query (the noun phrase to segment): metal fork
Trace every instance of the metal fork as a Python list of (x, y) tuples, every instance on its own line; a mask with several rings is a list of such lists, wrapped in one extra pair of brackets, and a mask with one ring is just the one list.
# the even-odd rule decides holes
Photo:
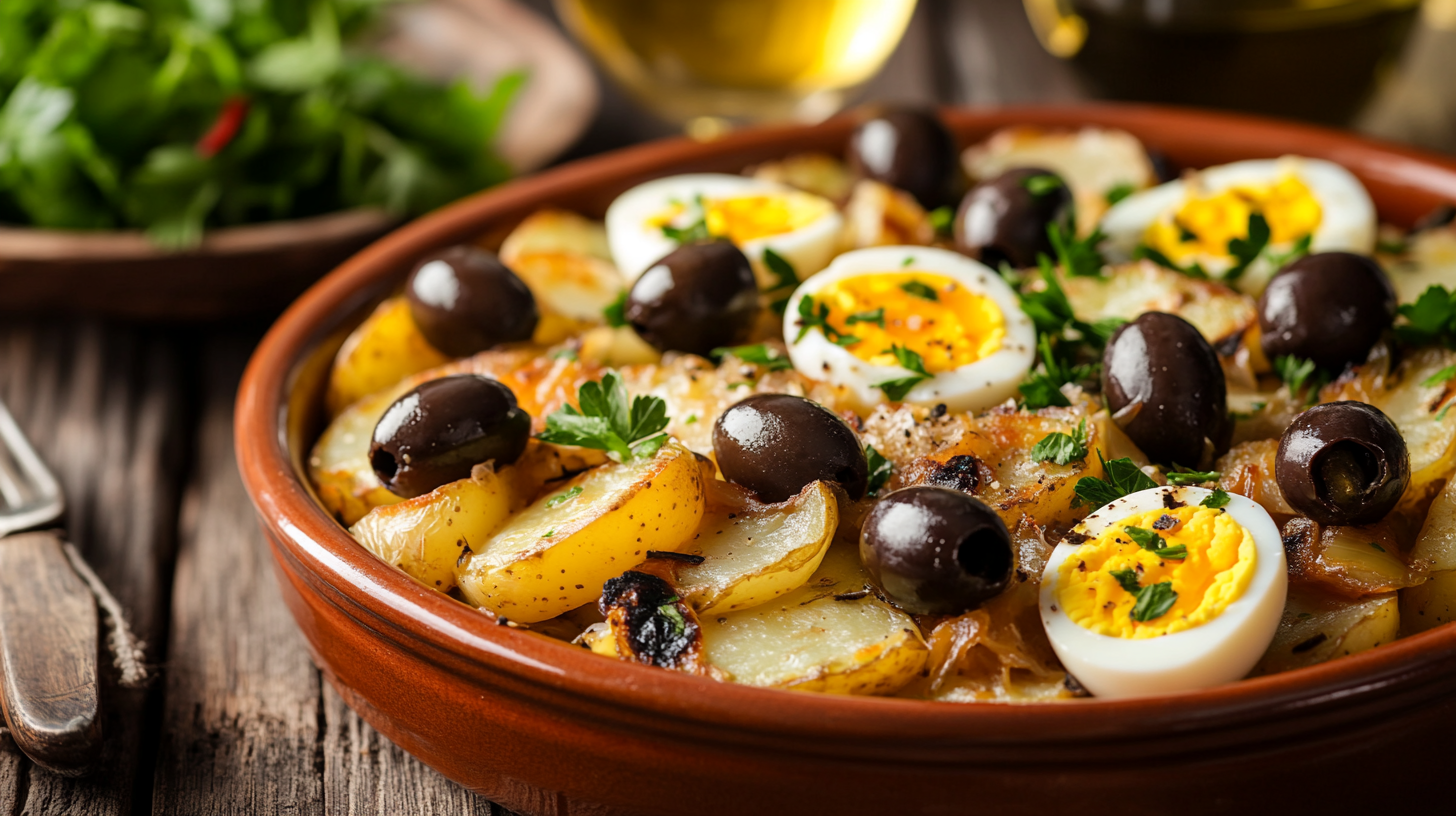
[(0, 401), (0, 682), (0, 700), (11, 735), (18, 747), (38, 765), (67, 776), (83, 773), (97, 762), (102, 744), (98, 683), (98, 622), (94, 597), (71, 565), (59, 530), (24, 532), (56, 522), (66, 507), (61, 489), (4, 404)]

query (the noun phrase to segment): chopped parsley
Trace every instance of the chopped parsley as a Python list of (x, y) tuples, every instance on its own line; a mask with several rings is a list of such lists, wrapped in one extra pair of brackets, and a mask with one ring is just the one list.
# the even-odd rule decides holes
[(1307, 234), (1295, 242), (1291, 249), (1283, 253), (1270, 253), (1269, 258), (1275, 270), (1281, 269), (1292, 262), (1309, 254), (1312, 242), (1312, 234)]
[(1167, 481), (1174, 485), (1192, 485), (1217, 480), (1221, 477), (1221, 473), (1214, 471), (1196, 471), (1180, 469), (1165, 474)]
[(579, 484), (547, 500), (546, 505), (547, 508), (553, 508), (573, 499), (582, 494), (583, 489)]
[(1181, 266), (1159, 251), (1145, 244), (1141, 244), (1133, 251), (1133, 259), (1138, 260), (1145, 259), (1151, 261), (1157, 265), (1180, 273), (1192, 278), (1200, 280), (1208, 280), (1210, 276), (1200, 263), (1195, 262), (1186, 267)]
[(1057, 261), (1066, 271), (1069, 276), (1078, 277), (1090, 277), (1100, 275), (1106, 261), (1098, 248), (1107, 236), (1097, 229), (1085, 239), (1077, 239), (1074, 228), (1055, 221), (1048, 225), (1048, 235), (1057, 256)]
[(828, 321), (830, 310), (827, 304), (815, 302), (812, 297), (805, 295), (799, 302), (798, 310), (799, 318), (797, 324), (800, 328), (795, 340), (796, 343), (802, 340), (811, 328), (818, 327), (829, 341), (843, 347), (859, 342), (860, 338), (846, 334), (833, 327)]
[(1114, 205), (1136, 192), (1137, 188), (1134, 184), (1125, 182), (1116, 185), (1106, 191), (1104, 197), (1108, 205)]
[(1210, 495), (1200, 502), (1200, 506), (1207, 507), (1211, 509), (1219, 509), (1227, 505), (1230, 500), (1229, 494), (1221, 488), (1215, 488)]
[(1109, 572), (1124, 590), (1134, 595), (1136, 601), (1130, 615), (1134, 621), (1145, 622), (1153, 620), (1167, 613), (1177, 600), (1177, 594), (1172, 588), (1171, 580), (1144, 587), (1139, 585), (1136, 572), (1130, 568)]
[(880, 307), (873, 310), (860, 312), (849, 315), (846, 321), (847, 327), (861, 323), (870, 323), (875, 324), (882, 328), (885, 328), (884, 308)]
[(625, 386), (617, 372), (607, 372), (600, 381), (588, 381), (578, 388), (578, 408), (567, 403), (548, 416), (546, 430), (537, 437), (547, 443), (577, 446), (606, 451), (614, 461), (621, 462), (654, 456), (668, 438), (664, 432), (668, 424), (665, 401), (655, 396), (638, 395), (629, 402)]
[(686, 227), (678, 227), (668, 223), (662, 225), (661, 229), (664, 237), (678, 244), (687, 244), (708, 239), (712, 237), (706, 222), (706, 211), (703, 198), (701, 194), (694, 196), (694, 219)]
[(1130, 459), (1126, 457), (1109, 461), (1105, 460), (1099, 449), (1098, 456), (1107, 478), (1087, 477), (1080, 478), (1074, 489), (1075, 496), (1074, 505), (1090, 505), (1094, 507), (1101, 507), (1127, 495), (1159, 486)]
[(1187, 557), (1186, 545), (1181, 544), (1173, 546), (1168, 546), (1165, 539), (1154, 531), (1134, 526), (1127, 526), (1123, 528), (1132, 540), (1142, 549), (1148, 551), (1161, 558), (1180, 560)]
[(925, 369), (923, 359), (918, 353), (895, 343), (890, 350), (901, 367), (913, 372), (912, 376), (892, 380), (876, 384), (874, 387), (879, 388), (892, 401), (901, 401), (916, 385), (932, 376)]
[(1023, 180), (1022, 186), (1035, 197), (1040, 198), (1063, 188), (1065, 184), (1059, 176), (1052, 174), (1038, 174), (1030, 176)]
[(1433, 375), (1422, 381), (1421, 385), (1428, 388), (1444, 384), (1456, 376), (1456, 365), (1445, 367)]
[(881, 454), (871, 445), (866, 445), (864, 450), (868, 466), (869, 476), (867, 487), (867, 495), (874, 497), (885, 486), (893, 471), (893, 464)]
[(1288, 355), (1277, 357), (1273, 361), (1273, 368), (1283, 382), (1288, 385), (1291, 395), (1296, 397), (1307, 391), (1306, 400), (1311, 404), (1317, 400), (1319, 389), (1330, 380), (1326, 372), (1318, 369), (1313, 360)]
[(912, 266), (915, 262), (914, 256), (907, 256), (901, 263), (902, 268)]
[(1262, 254), (1269, 244), (1271, 233), (1267, 220), (1260, 213), (1251, 213), (1248, 218), (1247, 237), (1230, 239), (1227, 245), (1227, 251), (1236, 261), (1235, 265), (1223, 274), (1223, 281), (1232, 282), (1242, 277), (1252, 263)]
[(730, 355), (743, 362), (765, 366), (768, 371), (778, 371), (792, 368), (792, 362), (786, 357), (779, 353), (777, 349), (762, 343), (758, 344), (716, 348), (711, 351), (712, 358), (720, 359), (725, 355)]
[(628, 325), (625, 315), (626, 304), (628, 297), (628, 293), (625, 289), (613, 303), (604, 308), (603, 313), (604, 322), (610, 327), (617, 328)]
[(679, 598), (675, 596), (658, 606), (658, 612), (672, 624), (674, 632), (674, 636), (680, 636), (686, 631), (686, 621), (677, 606)]
[(940, 235), (947, 235), (951, 231), (955, 216), (954, 210), (948, 206), (944, 206), (934, 209), (928, 213), (928, 220), (934, 231)]
[(1030, 374), (1027, 380), (1018, 386), (1025, 406), (1031, 410), (1052, 406), (1068, 407), (1071, 403), (1060, 388), (1064, 385), (1088, 379), (1095, 373), (1095, 367), (1087, 364), (1071, 365), (1061, 360), (1053, 353), (1048, 335), (1043, 334), (1038, 341), (1038, 347), (1042, 356), (1042, 365)]
[(1414, 303), (1401, 305), (1398, 312), (1407, 322), (1394, 328), (1401, 340), (1413, 345), (1423, 345), (1439, 341), (1449, 347), (1456, 346), (1456, 296), (1444, 286), (1434, 285), (1427, 288)]
[(939, 301), (938, 293), (931, 287), (922, 282), (912, 280), (900, 285), (900, 289), (913, 296), (930, 301)]
[(1369, 545), (1376, 550), (1383, 553), (1387, 552), (1387, 550), (1379, 544), (1375, 542), (1370, 542)]
[(555, 532), (554, 528), (549, 530), (539, 538), (544, 539), (552, 538)]
[(1030, 454), (1033, 461), (1040, 462), (1051, 461), (1059, 465), (1066, 465), (1074, 461), (1080, 461), (1088, 455), (1086, 429), (1086, 421), (1084, 417), (1070, 435), (1059, 432), (1053, 432), (1042, 438), (1031, 450)]
[(776, 280), (766, 291), (773, 291), (798, 285), (800, 281), (792, 264), (776, 252), (770, 248), (765, 248), (762, 255), (762, 259), (766, 269), (775, 276)]
[(1400, 255), (1405, 254), (1408, 248), (1407, 243), (1402, 240), (1378, 239), (1376, 245), (1376, 251), (1383, 254)]

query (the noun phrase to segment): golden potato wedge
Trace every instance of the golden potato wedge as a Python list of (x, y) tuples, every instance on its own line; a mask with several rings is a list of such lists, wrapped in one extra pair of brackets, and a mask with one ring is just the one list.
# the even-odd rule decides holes
[(654, 458), (603, 465), (581, 474), (523, 510), (465, 560), (456, 574), (461, 589), (468, 602), (513, 620), (529, 623), (552, 618), (600, 597), (603, 583), (645, 560), (648, 550), (676, 551), (689, 542), (703, 515), (704, 499), (701, 471), (693, 454), (677, 443), (666, 444)]
[(635, 365), (655, 364), (661, 361), (663, 354), (647, 343), (629, 326), (614, 327), (598, 326), (582, 335), (579, 355), (583, 361), (613, 367)]
[(854, 542), (843, 538), (832, 546), (808, 584), (770, 603), (742, 611), (703, 615), (700, 620), (706, 662), (738, 683), (832, 693), (870, 695), (892, 694), (910, 682), (924, 666), (927, 651), (915, 621), (871, 593)]
[(1409, 450), (1411, 478), (1396, 511), (1416, 515), (1456, 471), (1456, 410), (1445, 410), (1456, 398), (1456, 381), (1439, 375), (1456, 363), (1456, 351), (1438, 347), (1428, 347), (1411, 352), (1390, 372), (1381, 361), (1366, 363), (1351, 376), (1321, 390), (1320, 401), (1356, 400), (1366, 402), (1380, 409), (1397, 425)]
[(538, 343), (552, 344), (603, 320), (603, 310), (615, 301), (626, 284), (612, 261), (603, 224), (566, 211), (547, 209), (530, 215), (506, 238), (501, 248), (500, 257), (530, 288), (543, 315), (534, 338)]
[[(1256, 300), (1219, 283), (1195, 279), (1146, 260), (1113, 267), (1105, 277), (1070, 276), (1063, 272), (1059, 273), (1061, 284), (1077, 317), (1088, 322), (1109, 318), (1134, 319), (1149, 310), (1176, 314), (1188, 321), (1213, 344), (1240, 334), (1256, 322)], [(1030, 285), (1045, 286), (1039, 279)]]
[(417, 328), (411, 316), (408, 303), (403, 297), (394, 297), (385, 301), (348, 336), (336, 356), (329, 378), (326, 400), (330, 415), (336, 415), (357, 400), (394, 385), (407, 376), (448, 362), (448, 357), (431, 346)]
[(1447, 228), (1422, 231), (1410, 237), (1405, 255), (1398, 259), (1382, 258), (1401, 303), (1414, 303), (1429, 286), (1439, 285), (1456, 291), (1456, 230)]
[(1456, 570), (1456, 479), (1448, 482), (1431, 504), (1411, 554), (1412, 561), (1424, 563), (1432, 572)]
[(1269, 674), (1317, 664), (1338, 657), (1358, 653), (1397, 639), (1400, 622), (1399, 602), (1395, 593), (1351, 600), (1328, 594), (1312, 586), (1296, 583), (1290, 586), (1284, 613), (1271, 645), (1254, 671), (1254, 675)]
[(685, 601), (700, 613), (733, 611), (763, 604), (803, 586), (818, 568), (835, 535), (839, 518), (838, 505), (833, 490), (823, 481), (807, 485), (799, 495), (783, 503), (765, 505), (756, 501), (746, 490), (722, 481), (709, 487), (709, 497), (730, 494), (727, 501), (711, 501), (693, 541), (680, 552), (703, 557), (701, 564), (673, 562), (670, 579)]
[(1412, 565), (1422, 565), (1431, 570), (1424, 584), (1401, 590), (1402, 635), (1408, 635), (1423, 631), (1456, 619), (1456, 479), (1448, 482), (1431, 504), (1411, 554)]
[(396, 566), (420, 582), (444, 592), (454, 589), (457, 562), (474, 547), (481, 547), (503, 524), (511, 512), (512, 496), (508, 468), (501, 472), (478, 466), (469, 478), (444, 485), (427, 494), (393, 504), (374, 508), (349, 529), (355, 539), (381, 559)]
[(841, 203), (848, 198), (854, 180), (844, 160), (825, 153), (809, 152), (789, 155), (782, 159), (765, 163), (752, 168), (751, 175), (757, 179), (787, 185)]
[(1401, 636), (1409, 636), (1456, 620), (1456, 570), (1443, 570), (1430, 573), (1426, 582), (1399, 591)]
[(368, 452), (374, 429), (379, 419), (398, 396), (394, 389), (389, 389), (356, 402), (337, 415), (316, 442), (309, 460), (310, 475), (321, 502), (327, 510), (347, 526), (352, 526), (373, 508), (401, 502), (402, 498), (388, 491), (379, 480), (369, 461)]

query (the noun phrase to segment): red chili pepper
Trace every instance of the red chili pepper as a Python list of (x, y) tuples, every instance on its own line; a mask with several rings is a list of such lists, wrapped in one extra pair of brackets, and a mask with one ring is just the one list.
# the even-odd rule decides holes
[(195, 148), (198, 154), (204, 158), (212, 158), (227, 146), (236, 136), (246, 118), (249, 108), (249, 100), (244, 97), (234, 97), (227, 100), (222, 106), (214, 123), (198, 141)]

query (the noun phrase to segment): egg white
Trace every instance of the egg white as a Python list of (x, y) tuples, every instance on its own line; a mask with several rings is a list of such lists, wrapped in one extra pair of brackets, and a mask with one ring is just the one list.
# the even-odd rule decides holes
[[(795, 368), (807, 377), (841, 386), (859, 410), (867, 411), (888, 400), (877, 385), (887, 381), (911, 376), (915, 373), (898, 366), (875, 366), (828, 340), (819, 328), (812, 328), (798, 341), (799, 302), (837, 281), (860, 276), (917, 271), (942, 275), (993, 301), (1003, 314), (1006, 334), (1000, 349), (983, 359), (924, 380), (909, 391), (903, 402), (925, 405), (945, 404), (950, 411), (979, 411), (1012, 398), (1034, 362), (1036, 338), (1032, 322), (1021, 309), (1016, 293), (999, 275), (983, 264), (951, 251), (921, 246), (886, 246), (856, 250), (838, 256), (825, 271), (804, 282), (792, 295), (785, 312), (784, 339)], [(914, 258), (913, 264), (905, 266), (906, 257)]]
[[(1270, 186), (1291, 175), (1306, 185), (1323, 210), (1320, 222), (1311, 237), (1311, 252), (1346, 251), (1369, 255), (1374, 251), (1378, 225), (1375, 205), (1361, 182), (1345, 168), (1328, 161), (1298, 156), (1285, 156), (1279, 159), (1249, 160), (1209, 168), (1196, 174), (1196, 186), (1203, 196), (1242, 186)], [(1129, 196), (1107, 210), (1100, 227), (1108, 237), (1103, 251), (1111, 262), (1128, 262), (1152, 223), (1165, 213), (1179, 209), (1188, 196), (1190, 180), (1186, 177)], [(1263, 256), (1249, 268), (1236, 287), (1253, 295), (1261, 292), (1268, 279), (1278, 270)]]
[[(608, 208), (605, 219), (608, 240), (614, 261), (630, 285), (646, 270), (678, 246), (651, 220), (671, 207), (674, 201), (691, 202), (698, 196), (706, 198), (724, 198), (758, 194), (812, 195), (774, 182), (726, 174), (689, 174), (659, 178), (637, 186), (618, 196)], [(822, 270), (833, 256), (843, 224), (843, 218), (832, 204), (825, 199), (825, 215), (795, 230), (748, 241), (739, 246), (752, 264), (762, 283), (773, 280), (763, 269), (763, 249), (771, 249), (790, 263), (801, 279)]]
[[(1077, 624), (1056, 602), (1060, 565), (1079, 548), (1064, 542), (1054, 549), (1043, 574), (1039, 597), (1042, 621), (1055, 652), (1070, 674), (1096, 697), (1119, 698), (1168, 694), (1210, 687), (1238, 680), (1247, 675), (1266, 651), (1280, 622), (1287, 594), (1287, 568), (1279, 530), (1265, 509), (1243, 495), (1229, 494), (1229, 503), (1223, 508), (1252, 535), (1257, 553), (1253, 576), (1245, 592), (1211, 621), (1190, 629), (1150, 639), (1124, 639), (1096, 633)], [(1075, 529), (1093, 538), (1128, 516), (1164, 507), (1165, 493), (1194, 506), (1213, 492), (1204, 488), (1168, 486), (1144, 490), (1119, 499), (1087, 516)]]

